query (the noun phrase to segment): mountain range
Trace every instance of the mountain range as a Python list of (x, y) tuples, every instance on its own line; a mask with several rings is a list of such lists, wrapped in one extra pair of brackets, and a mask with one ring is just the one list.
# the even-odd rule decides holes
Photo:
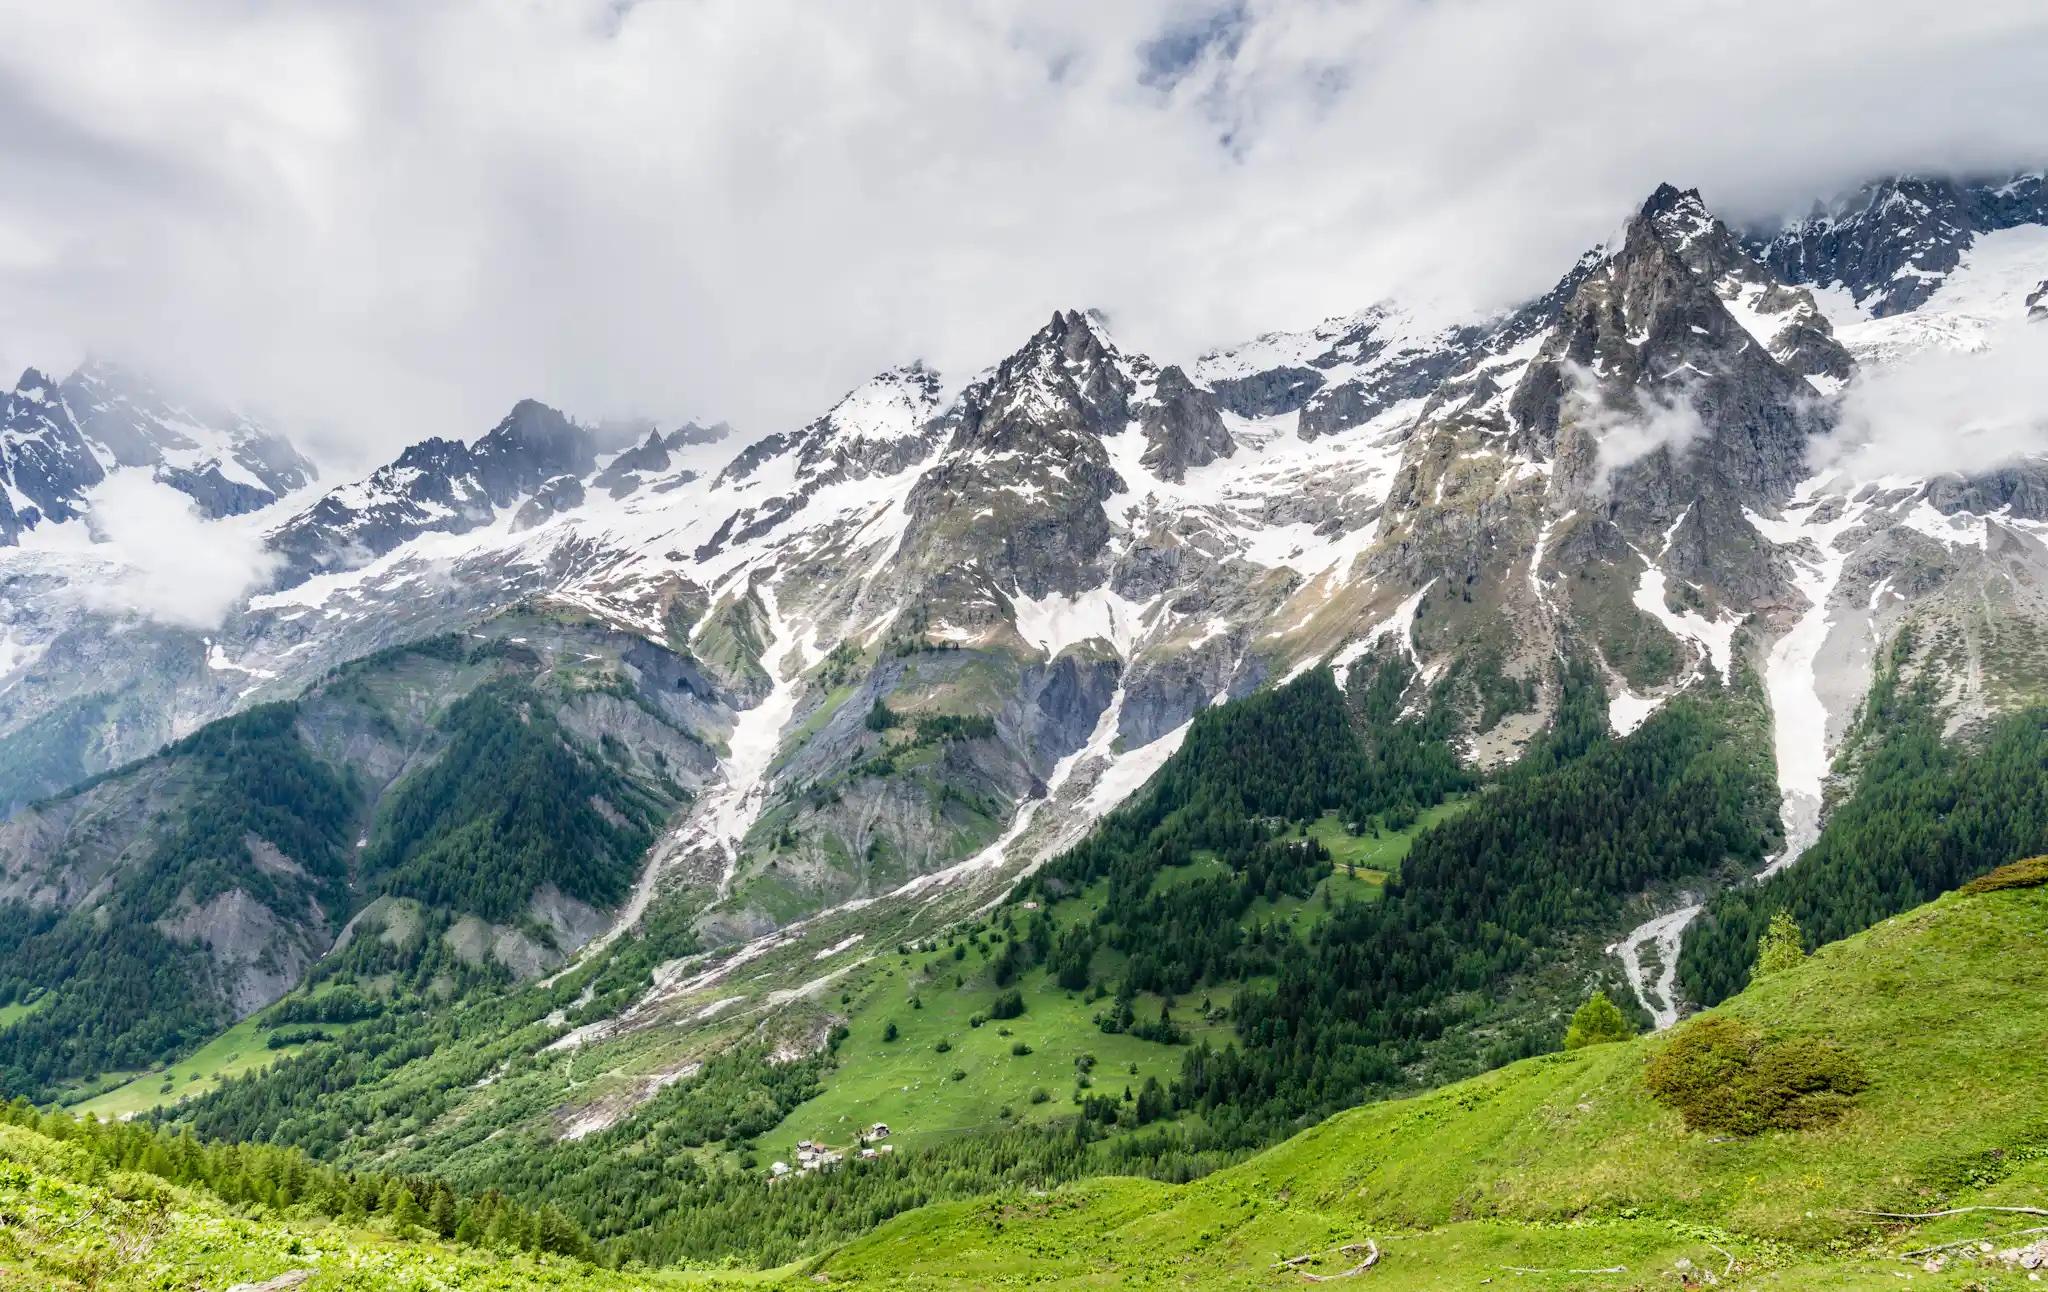
[[(0, 1086), (103, 1111), (182, 1110), (201, 1129), (517, 1191), (629, 1131), (715, 1171), (760, 1172), (789, 1129), (901, 1107), (971, 1128), (1043, 1122), (1079, 1058), (1078, 1108), (1101, 1050), (1206, 1128), (1181, 1149), (1235, 1153), (1366, 1094), (1462, 1076), (1547, 1043), (1568, 999), (1603, 986), (1657, 1027), (1736, 991), (1773, 906), (1840, 937), (2025, 853), (2048, 850), (2037, 747), (2048, 693), (2048, 454), (1950, 455), (1976, 425), (1898, 425), (1871, 405), (1928, 365), (2031, 346), (2048, 302), (2048, 191), (2038, 176), (1882, 179), (1780, 227), (1729, 225), (1697, 191), (1661, 186), (1534, 300), (1479, 318), (1394, 303), (1170, 363), (1126, 349), (1101, 313), (1065, 308), (994, 365), (959, 382), (913, 361), (874, 375), (807, 424), (747, 442), (724, 426), (592, 425), (528, 399), (476, 439), (424, 439), (363, 478), (325, 488), (287, 439), (241, 416), (189, 409), (100, 363), (59, 382), (25, 373), (0, 419), (0, 916)], [(147, 617), (95, 593), (120, 558), (94, 546), (103, 481), (143, 475), (253, 550), (251, 586), (204, 628)], [(948, 1113), (867, 1040), (883, 1026), (966, 1055), (1011, 1014), (945, 1014), (947, 958), (965, 965), (951, 986), (1071, 1023), (1014, 1041), (1031, 1080), (958, 1070), (982, 1104)], [(647, 1259), (715, 1254), (716, 1243), (665, 1212), (593, 1234)], [(1892, 829), (1909, 812), (1919, 859), (1857, 872), (1849, 844)], [(277, 1065), (198, 1064), (248, 1045), (263, 1028)], [(365, 1101), (315, 1112), (291, 1099), (314, 1087)], [(1341, 1009), (1292, 976), (1315, 955)], [(1181, 1058), (1193, 1046), (1274, 1060)], [(1196, 954), (1220, 918), (1228, 948)]]

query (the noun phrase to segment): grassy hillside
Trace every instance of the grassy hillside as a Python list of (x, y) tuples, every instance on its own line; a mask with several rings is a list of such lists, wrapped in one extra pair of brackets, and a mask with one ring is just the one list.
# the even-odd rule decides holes
[(171, 1288), (221, 1288), (273, 1279), (300, 1279), (271, 1285), (312, 1291), (397, 1292), (452, 1288), (475, 1292), (544, 1288), (568, 1292), (625, 1292), (653, 1288), (738, 1286), (767, 1276), (617, 1273), (559, 1257), (506, 1254), (424, 1238), (416, 1228), (401, 1237), (390, 1225), (346, 1224), (313, 1218), (302, 1209), (231, 1209), (205, 1190), (174, 1186), (149, 1173), (114, 1169), (79, 1147), (21, 1127), (0, 1125), (0, 1289), (42, 1292), (151, 1292)]
[(1274, 1263), (1297, 1253), (1326, 1253), (1306, 1269), (1338, 1272), (1358, 1259), (1335, 1249), (1371, 1239), (1385, 1254), (1360, 1284), (1388, 1288), (1471, 1287), (1486, 1279), (1524, 1287), (1624, 1289), (1679, 1286), (1709, 1270), (1722, 1286), (1889, 1288), (1910, 1272), (1921, 1287), (2026, 1287), (2027, 1275), (1952, 1262), (1933, 1274), (1895, 1253), (1981, 1236), (2004, 1248), (2034, 1239), (1999, 1237), (2048, 1220), (1983, 1211), (1918, 1225), (1859, 1216), (1858, 1211), (1922, 1212), (1967, 1205), (2048, 1205), (2048, 996), (2048, 886), (1941, 899), (1818, 952), (1802, 965), (1759, 982), (1715, 1012), (1786, 1037), (1830, 1037), (1862, 1064), (1870, 1083), (1834, 1124), (1748, 1136), (1694, 1132), (1645, 1090), (1644, 1068), (1670, 1041), (1653, 1037), (1533, 1059), (1429, 1094), (1356, 1108), (1240, 1165), (1184, 1186), (1120, 1179), (934, 1207), (902, 1217), (820, 1263), (829, 1279), (881, 1285), (1291, 1286), (1304, 1280)]

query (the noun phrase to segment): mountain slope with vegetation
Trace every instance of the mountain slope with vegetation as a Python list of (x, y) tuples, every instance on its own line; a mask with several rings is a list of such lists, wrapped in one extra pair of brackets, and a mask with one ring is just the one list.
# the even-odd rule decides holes
[[(2002, 1250), (2035, 1243), (2048, 1202), (2048, 1118), (2038, 1096), (2048, 1079), (2040, 962), (2048, 934), (2048, 866), (2036, 860), (2000, 873), (2006, 876), (1892, 919), (1765, 978), (1675, 1033), (1542, 1056), (1425, 1095), (1355, 1108), (1247, 1162), (1183, 1186), (1115, 1179), (934, 1207), (902, 1218), (818, 1263), (828, 1282), (884, 1286), (1296, 1286), (1307, 1272), (1335, 1273), (1378, 1249), (1369, 1285), (1394, 1288), (1470, 1287), (1488, 1278), (1517, 1286), (1600, 1289), (1666, 1286), (1890, 1287), (1910, 1271), (1923, 1287), (2025, 1287), (2026, 1273), (2000, 1269), (1974, 1243)], [(1648, 1076), (1675, 1047), (1717, 1026), (1750, 1029), (1787, 1053), (1836, 1050), (1861, 1076), (1825, 1115), (1756, 1133), (1688, 1129), (1686, 1115), (1653, 1095)], [(1939, 1211), (1956, 1213), (1923, 1221), (1882, 1217)], [(1279, 1264), (1305, 1252), (1316, 1259), (1292, 1268)]]

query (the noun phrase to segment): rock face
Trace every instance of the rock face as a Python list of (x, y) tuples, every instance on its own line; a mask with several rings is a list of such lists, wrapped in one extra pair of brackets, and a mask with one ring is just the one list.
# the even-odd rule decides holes
[[(1604, 272), (1590, 277), (1575, 291), (1508, 404), (1518, 447), (1535, 459), (1553, 461), (1549, 494), (1560, 509), (1598, 505), (1633, 529), (1675, 522), (1681, 509), (1708, 499), (1734, 518), (1742, 507), (1775, 506), (1805, 474), (1806, 441), (1822, 423), (1804, 411), (1812, 393), (1794, 369), (1757, 341), (1728, 308), (1721, 283), (1745, 275), (1752, 284), (1762, 275), (1740, 254), (1726, 228), (1707, 213), (1697, 193), (1664, 186), (1642, 208)], [(1822, 365), (1846, 372), (1848, 360), (1815, 310), (1813, 320), (1786, 324), (1787, 354), (1805, 366)]]
[[(461, 533), (491, 523), (500, 511), (560, 476), (584, 477), (596, 466), (591, 434), (548, 406), (526, 399), (475, 444), (435, 438), (414, 445), (365, 480), (335, 489), (274, 533), (271, 545), (286, 561), (279, 586), (290, 586), (316, 574), (363, 564), (426, 532)], [(548, 512), (545, 503), (533, 520)]]
[(2048, 190), (2040, 174), (1992, 182), (1902, 175), (1865, 185), (1858, 193), (1817, 208), (1807, 219), (1783, 230), (1753, 233), (1751, 252), (1788, 283), (1841, 287), (1875, 318), (1908, 312), (1925, 303), (1962, 261), (1963, 254), (1979, 233), (2048, 221)]
[(1162, 479), (1175, 483), (1184, 483), (1187, 471), (1230, 456), (1237, 448), (1220, 415), (1214, 396), (1196, 387), (1176, 365), (1161, 370), (1152, 392), (1152, 398), (1143, 405), (1139, 420), (1147, 445), (1140, 461)]
[(991, 605), (991, 593), (1015, 588), (1034, 598), (1080, 592), (1101, 583), (1110, 529), (1102, 504), (1125, 485), (1111, 464), (1102, 439), (1124, 429), (1131, 418), (1137, 376), (1095, 320), (1073, 310), (1058, 314), (1022, 349), (1003, 360), (992, 374), (968, 388), (940, 423), (946, 448), (919, 480), (906, 501), (911, 524), (905, 547), (930, 575), (935, 599), (963, 607)]
[(205, 516), (220, 517), (256, 510), (311, 482), (315, 470), (287, 441), (245, 416), (173, 403), (140, 378), (107, 364), (84, 365), (61, 383), (34, 369), (27, 370), (0, 406), (0, 545), (17, 543), (22, 532), (44, 521), (63, 522), (82, 515), (86, 494), (116, 469), (139, 469), (191, 497)]

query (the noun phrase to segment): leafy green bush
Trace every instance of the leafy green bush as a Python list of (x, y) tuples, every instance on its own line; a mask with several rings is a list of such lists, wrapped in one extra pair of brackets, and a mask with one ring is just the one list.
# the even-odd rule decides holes
[(1869, 1081), (1856, 1057), (1831, 1040), (1817, 1037), (1774, 1038), (1745, 1023), (1723, 1017), (1697, 1020), (1678, 1032), (1649, 1065), (1643, 1080), (1653, 1097), (1681, 1114), (1689, 1130), (1754, 1135), (1770, 1129), (1800, 1130), (1834, 1119), (1845, 1110), (1851, 1097), (1868, 1087)]
[(1597, 991), (1574, 1014), (1564, 1039), (1564, 1049), (1570, 1051), (1594, 1045), (1626, 1040), (1634, 1036), (1634, 1030), (1620, 1010), (1604, 992)]
[(1789, 912), (1781, 910), (1773, 914), (1759, 944), (1757, 958), (1751, 973), (1752, 981), (1795, 967), (1805, 959), (1806, 953), (1803, 931)]

